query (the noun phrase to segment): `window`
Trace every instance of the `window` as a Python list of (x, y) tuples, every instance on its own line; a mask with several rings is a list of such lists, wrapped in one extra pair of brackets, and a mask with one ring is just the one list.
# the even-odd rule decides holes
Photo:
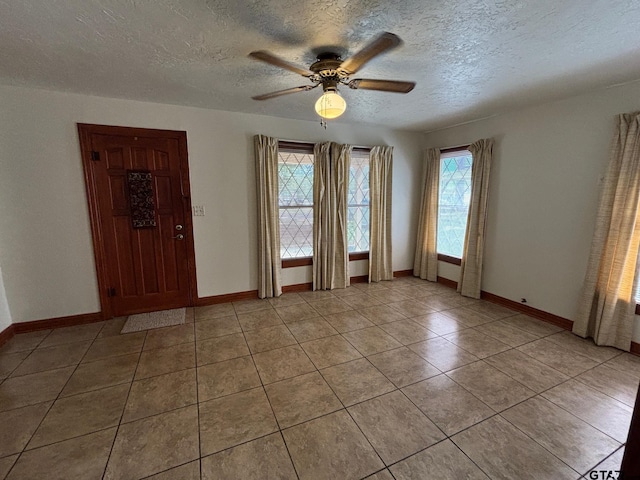
[[(313, 253), (313, 177), (314, 165), (313, 144), (281, 141), (279, 145), (278, 170), (279, 196), (280, 248), (283, 267), (311, 265)], [(355, 148), (352, 152), (349, 178), (347, 214), (347, 233), (348, 249), (350, 260), (368, 259), (369, 241), (369, 148)]]
[(282, 141), (279, 145), (278, 171), (279, 191), (279, 211), (281, 254), (283, 260), (290, 259), (312, 257), (313, 251), (313, 146), (308, 144), (286, 144)]
[(441, 155), (439, 192), (437, 240), (437, 250), (440, 260), (450, 261), (452, 263), (458, 263), (462, 256), (471, 192), (472, 156), (468, 150), (457, 149), (453, 151), (444, 151)]
[(370, 220), (369, 193), (369, 149), (354, 149), (351, 155), (348, 197), (347, 235), (348, 243), (348, 252), (352, 253), (359, 252), (368, 252), (370, 235), (369, 224)]

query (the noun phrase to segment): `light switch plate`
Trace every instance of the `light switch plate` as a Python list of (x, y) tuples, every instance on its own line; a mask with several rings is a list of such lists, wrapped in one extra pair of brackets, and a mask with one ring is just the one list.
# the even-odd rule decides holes
[(193, 216), (205, 216), (205, 209), (203, 205), (193, 205), (192, 208), (193, 212)]

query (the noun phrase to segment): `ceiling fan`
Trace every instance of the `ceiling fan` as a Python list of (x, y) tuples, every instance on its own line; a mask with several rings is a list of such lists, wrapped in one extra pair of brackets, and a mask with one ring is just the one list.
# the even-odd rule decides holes
[(322, 85), (324, 93), (317, 101), (315, 107), (316, 111), (321, 117), (329, 119), (339, 117), (346, 110), (346, 102), (338, 93), (338, 85), (345, 85), (353, 89), (374, 90), (407, 94), (416, 86), (415, 82), (391, 80), (363, 79), (349, 79), (352, 75), (359, 71), (364, 65), (375, 57), (400, 45), (403, 41), (395, 34), (384, 32), (377, 37), (349, 58), (343, 61), (337, 53), (327, 51), (317, 55), (317, 60), (307, 69), (290, 63), (266, 51), (255, 51), (250, 53), (249, 57), (299, 74), (310, 79), (310, 84), (251, 97), (255, 100), (266, 100), (288, 94), (304, 91), (308, 91)]

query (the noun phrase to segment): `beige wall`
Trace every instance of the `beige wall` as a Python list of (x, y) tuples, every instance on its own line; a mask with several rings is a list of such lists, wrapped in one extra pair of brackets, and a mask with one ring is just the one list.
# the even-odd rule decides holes
[[(601, 179), (605, 172), (616, 114), (640, 109), (640, 81), (530, 108), (463, 125), (425, 134), (425, 147), (447, 147), (467, 144), (481, 138), (493, 137), (496, 142), (492, 167), (483, 282), (483, 290), (517, 301), (525, 297), (530, 306), (571, 319), (576, 315), (593, 233)], [(456, 280), (459, 269), (446, 267), (442, 274)], [(640, 342), (640, 327), (634, 339)]]
[[(412, 267), (419, 188), (419, 177), (414, 174), (420, 167), (422, 135), (415, 133), (398, 131), (377, 127), (330, 123), (326, 130), (316, 123), (229, 112), (112, 99), (13, 87), (0, 87), (0, 261), (13, 323), (99, 311), (99, 306), (84, 183), (76, 129), (76, 122), (182, 130), (187, 130), (193, 205), (205, 205), (206, 217), (194, 217), (194, 235), (199, 297), (256, 289), (257, 285), (255, 190), (252, 135), (260, 133), (284, 139), (308, 141), (332, 140), (359, 145), (394, 145), (393, 269), (400, 270)], [(302, 283), (308, 277), (306, 269), (285, 270), (286, 283)], [(357, 275), (362, 268), (359, 261), (352, 274)]]

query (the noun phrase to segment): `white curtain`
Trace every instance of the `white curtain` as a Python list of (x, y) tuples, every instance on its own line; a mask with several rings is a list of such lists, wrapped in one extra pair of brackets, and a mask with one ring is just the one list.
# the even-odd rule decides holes
[(413, 275), (431, 281), (437, 281), (438, 266), (437, 253), (437, 228), (440, 161), (440, 150), (436, 148), (426, 150), (425, 156), (422, 182), (423, 186), (421, 206), (418, 227)]
[(593, 337), (595, 344), (613, 346), (626, 351), (630, 351), (635, 307), (635, 293), (638, 281), (638, 250), (640, 246), (640, 112), (618, 115), (616, 128), (611, 147), (609, 164), (602, 189), (594, 236), (578, 316), (573, 325), (573, 332), (583, 337)]
[(369, 261), (369, 282), (375, 282), (393, 279), (392, 260), (392, 214), (391, 210), (392, 204), (392, 179), (393, 157), (393, 147), (387, 146), (376, 146), (371, 149), (370, 154), (369, 184), (370, 206), (370, 238)]
[(349, 175), (351, 146), (327, 142), (314, 145), (314, 217), (313, 234), (314, 244), (313, 267), (313, 290), (320, 290), (349, 287), (347, 228), (347, 211)]
[(492, 157), (493, 139), (482, 139), (470, 145), (468, 149), (472, 155), (472, 174), (471, 197), (467, 221), (461, 265), (460, 281), (456, 290), (464, 296), (480, 299), (483, 256), (490, 171)]
[(260, 298), (276, 297), (281, 295), (281, 266), (279, 220), (278, 164), (278, 139), (260, 135), (254, 137), (258, 217), (258, 294)]

